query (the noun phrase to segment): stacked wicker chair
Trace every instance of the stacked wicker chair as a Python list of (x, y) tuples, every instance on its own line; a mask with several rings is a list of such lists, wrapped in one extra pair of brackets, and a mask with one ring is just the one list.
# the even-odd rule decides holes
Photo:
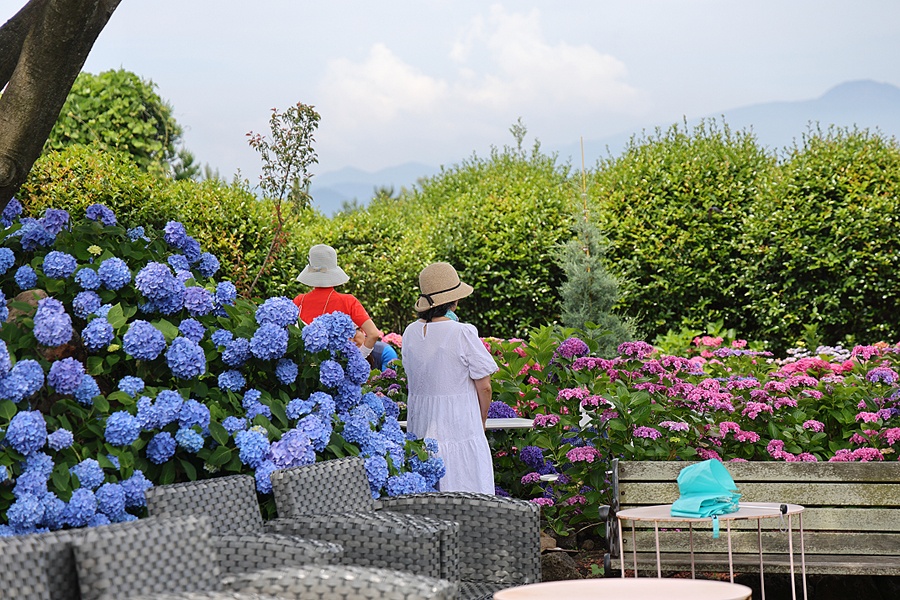
[(149, 515), (158, 517), (193, 516), (209, 516), (213, 531), (211, 541), (216, 550), (222, 574), (232, 574), (271, 568), (279, 569), (289, 565), (330, 564), (338, 562), (343, 550), (339, 545), (326, 542), (264, 532), (254, 478), (248, 475), (235, 475), (224, 477), (152, 487), (145, 492)]
[[(433, 493), (399, 496), (378, 501), (372, 499), (365, 472), (364, 459), (349, 457), (274, 472), (271, 476), (279, 518), (266, 523), (266, 530), (339, 543), (345, 548), (341, 562), (398, 569), (460, 582), (460, 598), (489, 598), (497, 590), (541, 581), (539, 507), (526, 501), (473, 493)], [(440, 564), (421, 565), (424, 554), (439, 541), (440, 545)]]

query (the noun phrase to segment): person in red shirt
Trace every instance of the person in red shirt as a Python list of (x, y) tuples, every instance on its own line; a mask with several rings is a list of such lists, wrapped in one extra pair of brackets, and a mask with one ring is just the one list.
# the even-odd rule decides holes
[(336, 252), (331, 246), (320, 244), (312, 247), (309, 252), (309, 263), (295, 280), (313, 288), (310, 292), (296, 296), (293, 301), (300, 309), (300, 321), (304, 324), (309, 324), (318, 316), (339, 311), (350, 316), (356, 326), (364, 331), (366, 335), (365, 341), (360, 348), (363, 357), (368, 356), (382, 335), (362, 305), (353, 295), (336, 292), (334, 287), (349, 281), (349, 276), (338, 266)]

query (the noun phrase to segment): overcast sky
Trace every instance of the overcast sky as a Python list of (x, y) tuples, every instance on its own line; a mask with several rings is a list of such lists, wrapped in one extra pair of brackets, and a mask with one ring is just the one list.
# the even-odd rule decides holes
[[(519, 116), (545, 146), (598, 138), (662, 122), (673, 122), (755, 103), (812, 99), (841, 82), (867, 78), (900, 86), (900, 0), (606, 0), (477, 2), (470, 0), (361, 1), (243, 0), (123, 0), (92, 50), (84, 69), (94, 73), (120, 66), (156, 83), (159, 94), (173, 105), (177, 121), (185, 128), (184, 143), (200, 159), (230, 177), (238, 168), (253, 181), (258, 180), (260, 157), (247, 145), (247, 131), (267, 133), (270, 110), (301, 102), (314, 105), (323, 118), (316, 136), (320, 174), (350, 165), (371, 171), (408, 162), (449, 165), (494, 146), (512, 143), (509, 127)], [(26, 1), (0, 0), (2, 21), (13, 15)]]

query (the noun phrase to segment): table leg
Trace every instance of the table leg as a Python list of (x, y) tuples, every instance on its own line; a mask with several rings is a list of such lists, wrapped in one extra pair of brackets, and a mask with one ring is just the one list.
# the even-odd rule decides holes
[(631, 523), (632, 535), (632, 539), (633, 563), (635, 574), (635, 578), (639, 577), (638, 576), (638, 569), (636, 557), (635, 526), (634, 520)]
[(789, 557), (791, 578), (792, 590), (792, 600), (796, 600), (796, 591), (794, 571), (794, 561), (792, 539), (792, 515), (788, 514), (788, 525), (789, 547)]
[(759, 549), (760, 569), (760, 576), (761, 590), (762, 600), (765, 600), (765, 591), (764, 580), (763, 567), (762, 548), (761, 525), (761, 519), (757, 519), (758, 529), (758, 545)]
[(807, 587), (805, 563), (805, 553), (804, 536), (802, 520), (802, 513), (798, 514), (801, 548), (801, 570), (803, 581), (803, 594), (804, 600), (808, 600), (807, 595)]
[(691, 567), (692, 579), (695, 579), (695, 571), (694, 552), (693, 537), (693, 533), (692, 522), (689, 522), (690, 540), (691, 562)]
[(733, 567), (732, 548), (732, 544), (730, 528), (730, 520), (726, 521), (728, 544), (729, 568), (730, 578), (730, 582), (734, 584)]
[(618, 523), (619, 535), (620, 564), (621, 570), (621, 577), (625, 578), (624, 559), (623, 534), (622, 520), (617, 518)]
[(661, 578), (661, 570), (660, 549), (659, 542), (658, 521), (654, 521), (655, 535), (656, 547), (657, 569), (658, 578)]

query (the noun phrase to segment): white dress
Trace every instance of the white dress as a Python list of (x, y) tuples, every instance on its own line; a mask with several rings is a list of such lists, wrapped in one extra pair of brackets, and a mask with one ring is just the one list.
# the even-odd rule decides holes
[(438, 443), (438, 456), (442, 458), (447, 473), (438, 483), (438, 491), (465, 491), (494, 494), (494, 482), (492, 458), (484, 430), (474, 380), (483, 378), (499, 370), (496, 363), (479, 339), (477, 329), (472, 325), (448, 320), (428, 323), (416, 320), (406, 328), (402, 340), (402, 363), (408, 379), (408, 431), (420, 438), (434, 438)]

